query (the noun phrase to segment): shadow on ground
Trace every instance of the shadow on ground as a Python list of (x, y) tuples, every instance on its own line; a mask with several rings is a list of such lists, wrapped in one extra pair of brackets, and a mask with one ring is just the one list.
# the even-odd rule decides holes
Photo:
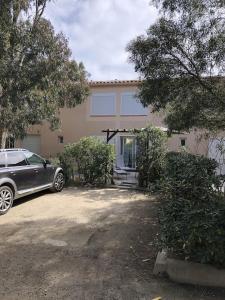
[[(225, 292), (221, 290), (212, 290), (198, 287), (178, 285), (163, 279), (155, 278), (152, 274), (153, 267), (157, 251), (155, 240), (158, 232), (157, 213), (158, 203), (154, 197), (147, 197), (142, 194), (126, 190), (110, 189), (78, 189), (74, 188), (65, 190), (62, 194), (57, 195), (41, 193), (36, 196), (31, 196), (18, 201), (12, 211), (17, 222), (13, 222), (13, 216), (7, 216), (0, 222), (2, 237), (0, 243), (0, 299), (79, 299), (83, 300), (120, 299), (146, 299), (150, 300), (157, 296), (161, 296), (166, 300), (176, 299), (181, 300), (193, 299), (194, 300), (225, 299)], [(63, 201), (66, 207), (70, 203), (69, 210), (63, 213), (57, 211), (59, 201)], [(47, 219), (43, 214), (42, 207), (49, 207), (50, 214)], [(51, 206), (55, 202), (56, 208), (51, 214)], [(29, 216), (25, 213), (30, 209)], [(18, 210), (22, 216), (18, 217)], [(55, 212), (59, 213), (55, 217)], [(79, 218), (80, 213), (83, 217)]]

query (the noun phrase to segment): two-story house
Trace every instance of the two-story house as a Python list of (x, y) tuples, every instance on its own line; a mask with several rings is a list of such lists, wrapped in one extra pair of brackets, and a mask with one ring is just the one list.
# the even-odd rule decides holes
[[(139, 129), (144, 128), (149, 124), (165, 128), (163, 121), (163, 115), (159, 113), (152, 113), (150, 107), (144, 108), (136, 97), (139, 81), (133, 80), (128, 80), (122, 81), (117, 80), (113, 81), (90, 81), (90, 95), (86, 101), (74, 108), (63, 108), (60, 113), (61, 125), (61, 129), (54, 131), (50, 131), (48, 122), (43, 122), (42, 126), (34, 126), (28, 131), (28, 135), (24, 140), (17, 143), (17, 146), (23, 147), (47, 157), (55, 157), (57, 153), (61, 152), (66, 144), (75, 142), (85, 136), (96, 136), (105, 140), (107, 135), (101, 131), (108, 129), (131, 129), (135, 128)], [(134, 136), (129, 132), (119, 133), (109, 142), (115, 145), (117, 161), (117, 165), (123, 167), (135, 167), (136, 145)], [(168, 141), (168, 150), (179, 150), (183, 145), (192, 153), (207, 154), (207, 143), (199, 143), (197, 133), (193, 132), (189, 134), (173, 135)]]

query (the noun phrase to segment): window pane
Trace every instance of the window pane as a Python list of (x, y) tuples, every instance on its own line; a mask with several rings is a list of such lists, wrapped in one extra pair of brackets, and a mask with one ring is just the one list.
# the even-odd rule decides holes
[(121, 115), (148, 115), (148, 108), (145, 108), (140, 102), (135, 95), (136, 94), (130, 93), (124, 93), (121, 98)]
[(63, 144), (64, 142), (64, 137), (62, 136), (58, 136), (58, 143)]
[(91, 115), (115, 115), (116, 113), (116, 107), (115, 94), (93, 94), (91, 100)]
[(5, 167), (5, 161), (6, 163), (5, 158), (5, 153), (0, 153), (0, 168)]
[(121, 137), (121, 149), (123, 157), (123, 162), (125, 167), (131, 168), (135, 168), (136, 162), (136, 148), (135, 144), (136, 144), (135, 138), (131, 137)]
[(181, 139), (181, 146), (183, 146), (183, 148), (186, 144), (186, 140), (185, 139)]
[(10, 152), (8, 153), (7, 154), (7, 163), (8, 167), (17, 166), (23, 166), (27, 165), (24, 154), (21, 152)]
[(42, 165), (44, 164), (44, 160), (42, 158), (35, 154), (30, 152), (26, 152), (25, 154), (28, 162), (31, 165)]

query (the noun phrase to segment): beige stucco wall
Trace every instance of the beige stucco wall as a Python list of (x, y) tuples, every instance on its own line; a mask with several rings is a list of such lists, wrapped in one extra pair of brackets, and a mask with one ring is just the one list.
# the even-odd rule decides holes
[[(137, 87), (133, 85), (114, 85), (108, 86), (91, 86), (91, 93), (97, 93), (101, 92), (106, 93), (116, 93), (116, 116), (90, 116), (90, 97), (83, 103), (74, 108), (64, 108), (60, 110), (61, 127), (59, 130), (51, 131), (47, 122), (44, 122), (42, 126), (32, 126), (27, 133), (40, 135), (41, 145), (41, 155), (47, 157), (54, 156), (58, 153), (61, 152), (66, 144), (78, 141), (81, 137), (88, 136), (99, 136), (103, 135), (102, 130), (110, 128), (115, 129), (143, 128), (150, 124), (157, 126), (165, 126), (163, 123), (163, 118), (162, 114), (156, 113), (152, 114), (149, 107), (149, 116), (120, 116), (120, 105), (121, 93), (128, 92), (137, 91)], [(168, 141), (168, 149), (176, 151), (180, 149), (180, 139), (184, 137), (186, 138), (187, 149), (192, 153), (201, 154), (207, 154), (207, 141), (201, 142), (202, 143), (197, 142), (198, 133), (191, 132), (193, 133), (172, 136)], [(57, 137), (61, 135), (64, 137), (64, 144), (60, 144)], [(22, 146), (22, 142), (18, 142), (17, 146)]]

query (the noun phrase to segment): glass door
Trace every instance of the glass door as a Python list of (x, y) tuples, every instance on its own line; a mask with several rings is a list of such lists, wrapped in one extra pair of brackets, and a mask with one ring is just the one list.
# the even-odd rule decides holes
[(135, 168), (136, 166), (136, 142), (135, 137), (123, 137), (125, 136), (121, 137), (121, 154), (123, 158), (124, 166), (124, 167), (129, 168)]

